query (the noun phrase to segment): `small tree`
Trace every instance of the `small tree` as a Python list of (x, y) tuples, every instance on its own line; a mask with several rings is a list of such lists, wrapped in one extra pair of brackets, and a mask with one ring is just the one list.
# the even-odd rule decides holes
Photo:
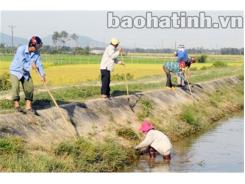
[(88, 46), (84, 48), (84, 54), (87, 55), (90, 53), (90, 47)]
[(60, 40), (63, 46), (64, 47), (66, 43), (69, 39), (69, 35), (66, 31), (62, 31), (60, 34)]
[(58, 48), (58, 43), (60, 35), (59, 34), (57, 31), (55, 31), (52, 36), (52, 39), (53, 43), (56, 47), (57, 50)]
[(207, 55), (202, 55), (197, 58), (198, 63), (205, 63), (207, 59)]
[(5, 48), (5, 44), (3, 43), (1, 43), (0, 46), (0, 48)]

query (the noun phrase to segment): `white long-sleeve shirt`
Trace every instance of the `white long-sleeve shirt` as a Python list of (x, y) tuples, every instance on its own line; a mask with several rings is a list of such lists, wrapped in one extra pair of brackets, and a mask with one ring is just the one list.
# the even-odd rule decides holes
[(162, 155), (166, 155), (170, 154), (170, 151), (172, 147), (172, 145), (168, 137), (163, 133), (157, 130), (151, 129), (146, 135), (145, 139), (139, 144), (135, 147), (135, 149), (139, 149), (144, 148), (150, 146), (152, 147)]
[(109, 45), (105, 50), (101, 61), (100, 68), (101, 69), (106, 69), (110, 71), (112, 71), (114, 67), (114, 64), (118, 62), (117, 58), (119, 55), (119, 51), (116, 51), (116, 49), (113, 45)]

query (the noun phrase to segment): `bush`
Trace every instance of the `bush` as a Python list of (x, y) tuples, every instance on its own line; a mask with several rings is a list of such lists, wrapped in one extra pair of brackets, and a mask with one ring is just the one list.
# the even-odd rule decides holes
[(182, 113), (180, 115), (181, 120), (182, 120), (191, 125), (196, 125), (194, 126), (198, 125), (198, 121), (196, 117), (194, 116), (195, 112), (191, 109), (189, 108), (185, 108), (187, 109), (184, 109)]
[(22, 139), (14, 137), (10, 138), (6, 137), (7, 138), (0, 138), (0, 155), (7, 154), (7, 155), (10, 154), (24, 154), (25, 151), (24, 146), (24, 141)]
[(9, 73), (4, 73), (4, 74), (0, 76), (0, 91), (3, 90), (7, 90), (11, 88), (11, 84), (9, 78), (10, 80), (10, 76)]
[(205, 63), (207, 59), (208, 56), (206, 55), (202, 55), (197, 57), (197, 62), (200, 63)]
[(219, 61), (216, 62), (212, 64), (214, 65), (211, 66), (218, 67), (226, 67), (228, 65), (226, 63)]
[(102, 162), (101, 162), (99, 171), (113, 172), (122, 170), (122, 169), (127, 167), (128, 166), (129, 166), (132, 161), (129, 157), (129, 155), (131, 155), (134, 153), (130, 152), (130, 149), (126, 149), (123, 147), (117, 144), (112, 140), (108, 139), (105, 143), (101, 145), (100, 152), (102, 156)]
[(244, 81), (244, 75), (240, 75), (238, 76), (239, 80)]
[(70, 155), (74, 152), (75, 148), (74, 145), (70, 144), (67, 142), (64, 142), (60, 143), (54, 151), (55, 155), (59, 156), (62, 155)]
[(117, 130), (117, 135), (126, 139), (131, 140), (138, 140), (139, 138), (137, 135), (132, 129), (128, 128), (122, 128)]

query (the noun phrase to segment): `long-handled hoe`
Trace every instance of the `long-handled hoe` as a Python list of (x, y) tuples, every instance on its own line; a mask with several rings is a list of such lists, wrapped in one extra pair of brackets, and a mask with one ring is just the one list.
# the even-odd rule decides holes
[(125, 84), (127, 95), (127, 100), (130, 108), (133, 113), (134, 111), (134, 110), (131, 104), (130, 103), (129, 90), (127, 77), (125, 63), (124, 62), (122, 52), (120, 56), (121, 56), (121, 61), (125, 64), (123, 65), (124, 69), (124, 78)]
[(186, 79), (190, 93), (193, 100), (194, 100), (194, 99), (191, 88), (189, 82), (187, 75), (186, 74)]
[(126, 71), (125, 65), (122, 53), (121, 54), (121, 59), (124, 64), (123, 63), (124, 71), (123, 69), (124, 73), (124, 77), (125, 85), (127, 94), (128, 102), (129, 100), (129, 92), (128, 83)]
[[(71, 132), (69, 128), (70, 124), (65, 117), (61, 110), (61, 109), (57, 103), (54, 97), (48, 87), (46, 83), (47, 82), (43, 82), (43, 84), (48, 93), (56, 107), (60, 115), (65, 123), (66, 126), (68, 131), (70, 131), (70, 135), (71, 133), (72, 135), (73, 136), (76, 141), (77, 139), (77, 137), (75, 133)], [(38, 71), (36, 69), (36, 71), (40, 77), (41, 78), (42, 78)]]

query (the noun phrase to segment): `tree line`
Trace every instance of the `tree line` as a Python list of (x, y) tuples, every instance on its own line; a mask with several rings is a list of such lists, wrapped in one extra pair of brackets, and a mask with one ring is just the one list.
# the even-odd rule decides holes
[[(65, 31), (60, 31), (62, 32), (55, 31), (52, 35), (52, 40), (53, 44), (52, 46), (48, 45), (44, 45), (41, 52), (53, 54), (62, 53), (80, 54), (85, 55), (90, 54), (91, 48), (87, 47), (82, 48), (80, 45), (79, 40), (79, 36), (75, 33), (69, 34), (69, 33)], [(194, 54), (213, 54), (232, 55), (244, 55), (244, 48), (230, 48), (212, 49), (208, 49), (200, 47), (198, 48), (187, 48), (188, 52)], [(171, 48), (155, 49), (132, 48), (130, 48), (132, 49), (128, 48), (127, 47), (126, 52), (150, 53), (172, 53), (176, 50)], [(2, 43), (0, 43), (0, 52), (3, 53), (13, 53), (13, 48), (9, 47)], [(71, 41), (74, 43), (74, 47), (67, 46), (66, 43)], [(104, 48), (97, 47), (92, 49), (103, 50), (104, 50)], [(14, 50), (16, 49), (15, 47)]]

